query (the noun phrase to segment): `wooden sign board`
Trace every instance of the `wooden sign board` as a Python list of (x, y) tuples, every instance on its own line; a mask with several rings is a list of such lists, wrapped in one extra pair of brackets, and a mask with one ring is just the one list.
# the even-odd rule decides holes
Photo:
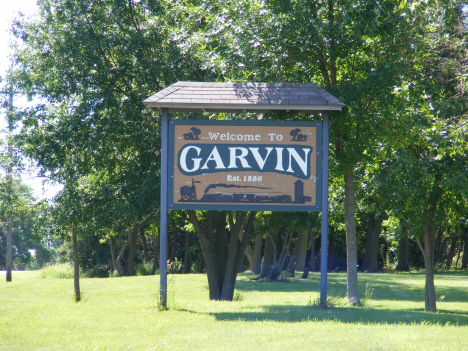
[(214, 121), (170, 120), (169, 129), (169, 174), (168, 209), (243, 210), (304, 211), (321, 211), (322, 137), (321, 122)]

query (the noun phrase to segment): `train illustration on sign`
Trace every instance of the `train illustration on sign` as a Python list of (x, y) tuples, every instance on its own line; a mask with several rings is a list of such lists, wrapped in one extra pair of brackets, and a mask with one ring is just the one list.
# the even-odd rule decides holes
[(215, 184), (211, 184), (205, 189), (204, 194), (200, 200), (197, 199), (197, 196), (195, 184), (202, 182), (192, 180), (192, 186), (181, 186), (180, 191), (181, 198), (178, 202), (198, 202), (231, 203), (291, 203), (304, 204), (313, 200), (310, 196), (304, 196), (304, 184), (301, 180), (297, 180), (294, 184), (295, 188), (294, 201), (290, 195), (283, 194), (281, 195), (266, 196), (254, 193), (250, 193), (240, 192), (236, 193), (216, 192), (212, 194), (208, 193), (210, 189), (219, 188), (232, 188), (243, 189), (247, 188), (266, 189), (270, 189), (270, 188), (254, 186), (243, 186), (221, 183)]

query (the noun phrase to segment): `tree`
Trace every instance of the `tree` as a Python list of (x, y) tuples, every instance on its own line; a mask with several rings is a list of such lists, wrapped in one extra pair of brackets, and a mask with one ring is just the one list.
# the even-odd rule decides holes
[(12, 195), (13, 197), (13, 165), (14, 161), (13, 154), (13, 104), (13, 95), (10, 91), (8, 109), (7, 116), (8, 126), (7, 149), (6, 162), (2, 160), (6, 165), (6, 181), (4, 189), (6, 197), (3, 202), (7, 206), (5, 206), (8, 225), (7, 233), (6, 248), (6, 282), (12, 282), (12, 233), (13, 211), (14, 205)]
[(379, 240), (381, 232), (383, 219), (383, 215), (378, 215), (376, 218), (374, 214), (370, 213), (369, 212), (367, 221), (366, 242), (366, 246), (365, 253), (362, 270), (367, 271), (371, 273), (376, 273), (378, 270), (378, 256)]
[[(384, 137), (381, 132), (394, 125), (393, 114), (394, 103), (393, 88), (402, 82), (403, 75), (399, 74), (410, 62), (405, 55), (412, 45), (405, 35), (415, 27), (411, 11), (404, 3), (365, 1), (287, 1), (276, 0), (272, 1), (226, 1), (180, 2), (174, 10), (181, 15), (177, 21), (181, 29), (177, 34), (181, 47), (197, 49), (196, 56), (202, 58), (206, 66), (226, 79), (235, 80), (286, 82), (319, 82), (348, 106), (347, 111), (331, 114), (332, 157), (336, 166), (330, 170), (332, 174), (344, 178), (345, 205), (344, 209), (348, 251), (348, 281), (347, 296), (350, 303), (359, 304), (357, 285), (357, 251), (355, 213), (355, 173), (359, 164), (366, 163)], [(267, 116), (274, 119), (279, 116)]]
[[(23, 270), (40, 268), (46, 264), (54, 261), (55, 256), (52, 248), (48, 248), (49, 244), (37, 231), (41, 218), (46, 211), (46, 205), (42, 202), (37, 202), (30, 187), (17, 178), (12, 182), (11, 199), (14, 205), (12, 211), (8, 202), (9, 198), (1, 196), (0, 199), (0, 266), (4, 269), (7, 265), (6, 259), (7, 239), (6, 241), (7, 231), (11, 230), (11, 246), (12, 254), (11, 269)], [(5, 195), (4, 186), (9, 183), (4, 177), (0, 177), (0, 193)]]
[(382, 190), (387, 192), (387, 198), (391, 208), (403, 218), (414, 234), (423, 238), (424, 243), (422, 247), (426, 273), (425, 304), (426, 311), (436, 312), (436, 303), (434, 277), (434, 259), (437, 227), (453, 206), (466, 198), (467, 170), (466, 162), (467, 138), (462, 130), (466, 120), (467, 105), (466, 100), (466, 90), (460, 77), (466, 70), (463, 61), (466, 56), (466, 44), (460, 9), (457, 2), (450, 2), (433, 9), (421, 7), (416, 15), (418, 19), (425, 22), (424, 30), (417, 33), (417, 51), (421, 54), (421, 59), (409, 76), (411, 89), (401, 89), (399, 93), (407, 108), (401, 110), (398, 117), (405, 122), (402, 129), (401, 137), (397, 139), (387, 158), (381, 165), (382, 177), (385, 181), (381, 180)]
[[(232, 301), (234, 292), (237, 274), (241, 264), (243, 264), (245, 249), (247, 245), (253, 238), (252, 230), (256, 212), (252, 211), (249, 213), (225, 211), (207, 211), (205, 219), (202, 212), (188, 211), (189, 220), (195, 229), (200, 240), (205, 260), (208, 279), (210, 300), (227, 300)], [(248, 219), (243, 227), (244, 218)]]
[(300, 131), (300, 129), (298, 128), (295, 129), (290, 132), (290, 135), (294, 138), (291, 140), (295, 141), (297, 136)]
[[(66, 227), (87, 230), (93, 226), (108, 229), (99, 233), (119, 232), (123, 225), (127, 230), (130, 250), (128, 258), (118, 257), (117, 264), (125, 259), (131, 263), (135, 251), (137, 226), (156, 214), (159, 206), (160, 144), (160, 127), (156, 118), (142, 103), (145, 98), (161, 88), (178, 80), (196, 79), (201, 76), (197, 61), (181, 53), (172, 38), (167, 8), (170, 4), (164, 2), (123, 0), (114, 1), (44, 0), (39, 3), (39, 19), (20, 19), (14, 23), (13, 32), (22, 44), (15, 46), (15, 64), (7, 78), (19, 90), (41, 97), (41, 102), (23, 112), (21, 139), (24, 152), (38, 163), (42, 175), (65, 185), (65, 190), (57, 200), (65, 213), (79, 212), (79, 222), (61, 221)], [(134, 272), (131, 264), (126, 274)]]
[(8, 94), (8, 101), (2, 101), (2, 107), (5, 108), (7, 117), (6, 120), (8, 127), (7, 136), (5, 140), (0, 140), (0, 146), (4, 146), (0, 151), (0, 169), (5, 172), (6, 176), (2, 181), (0, 185), (3, 191), (0, 197), (3, 213), (6, 217), (7, 224), (6, 247), (6, 281), (11, 283), (12, 279), (13, 253), (13, 218), (25, 213), (25, 202), (18, 202), (18, 197), (14, 195), (14, 178), (20, 175), (22, 167), (22, 156), (18, 149), (14, 134), (15, 124), (17, 117), (13, 106), (14, 90), (10, 85), (6, 91), (0, 91), (2, 97)]

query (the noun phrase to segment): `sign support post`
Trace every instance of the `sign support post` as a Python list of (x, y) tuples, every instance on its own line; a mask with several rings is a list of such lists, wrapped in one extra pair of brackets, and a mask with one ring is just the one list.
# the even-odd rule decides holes
[(163, 309), (167, 307), (167, 277), (166, 273), (167, 261), (167, 219), (168, 215), (167, 210), (168, 192), (167, 188), (168, 180), (168, 127), (169, 121), (167, 108), (162, 108), (161, 127), (161, 185), (160, 219), (160, 293), (160, 305)]
[(321, 234), (321, 274), (320, 297), (320, 303), (322, 307), (326, 307), (327, 303), (327, 261), (328, 257), (327, 253), (328, 231), (328, 198), (329, 156), (329, 112), (327, 111), (322, 112), (323, 117), (322, 134), (322, 162), (323, 166), (322, 173), (322, 199)]
[(328, 250), (327, 246), (328, 240), (328, 151), (330, 123), (329, 112), (327, 111), (321, 113), (323, 117), (322, 134), (322, 166), (323, 164), (322, 173), (322, 230), (320, 264), (320, 304), (323, 308), (327, 306), (327, 278)]

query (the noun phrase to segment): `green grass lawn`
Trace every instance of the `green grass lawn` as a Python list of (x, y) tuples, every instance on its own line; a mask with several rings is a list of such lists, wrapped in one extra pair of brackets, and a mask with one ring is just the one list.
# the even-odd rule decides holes
[(320, 273), (312, 273), (307, 280), (297, 278), (287, 282), (252, 281), (248, 272), (239, 276), (236, 288), (237, 302), (217, 302), (209, 300), (206, 275), (169, 275), (168, 311), (157, 311), (158, 276), (98, 279), (81, 279), (83, 299), (80, 303), (73, 302), (73, 281), (69, 279), (42, 279), (40, 271), (14, 273), (12, 283), (6, 283), (4, 274), (0, 276), (0, 350), (149, 350), (161, 345), (157, 350), (416, 350), (468, 350), (468, 275), (464, 273), (436, 274), (436, 291), (439, 298), (437, 314), (424, 312), (424, 274), (359, 274), (360, 288), (363, 297), (367, 285), (369, 290), (373, 290), (372, 299), (367, 300), (364, 307), (345, 306), (343, 297), (346, 291), (346, 274), (329, 274), (329, 294), (335, 303), (335, 308), (323, 310), (309, 305), (319, 297)]

